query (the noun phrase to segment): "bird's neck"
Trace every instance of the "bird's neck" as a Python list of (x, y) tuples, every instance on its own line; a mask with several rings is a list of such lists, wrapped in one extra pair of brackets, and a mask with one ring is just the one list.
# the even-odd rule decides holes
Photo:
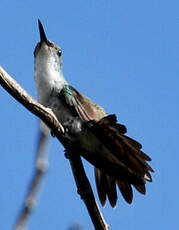
[(63, 75), (62, 69), (62, 65), (56, 61), (54, 57), (51, 57), (47, 58), (40, 55), (38, 57), (38, 54), (35, 60), (35, 77), (37, 86), (38, 94), (39, 101), (43, 104), (46, 104), (46, 102), (49, 98), (51, 94), (52, 91), (55, 90), (61, 91), (61, 90), (67, 83)]

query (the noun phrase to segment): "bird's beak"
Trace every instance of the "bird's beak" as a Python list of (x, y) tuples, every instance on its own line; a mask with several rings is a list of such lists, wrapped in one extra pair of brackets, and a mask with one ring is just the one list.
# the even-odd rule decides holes
[(42, 22), (41, 24), (40, 20), (38, 20), (38, 23), (40, 35), (40, 43), (44, 42), (48, 45), (49, 42), (48, 41), (43, 27)]

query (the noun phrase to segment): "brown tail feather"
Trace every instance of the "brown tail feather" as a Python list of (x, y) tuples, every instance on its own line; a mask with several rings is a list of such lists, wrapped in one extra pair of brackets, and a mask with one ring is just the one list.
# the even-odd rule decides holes
[(142, 146), (140, 143), (133, 139), (127, 136), (125, 136), (125, 137), (130, 145), (131, 145), (135, 148), (139, 150), (143, 147)]
[(145, 185), (134, 185), (134, 186), (141, 194), (145, 195), (146, 193), (146, 189)]
[(138, 174), (144, 177), (145, 173), (146, 175), (148, 171), (153, 171), (153, 170), (146, 162), (146, 160), (151, 160), (151, 159), (139, 149), (143, 146), (139, 143), (128, 137), (120, 133), (118, 129), (116, 129), (116, 119), (115, 115), (111, 115), (106, 117), (105, 117), (98, 122), (99, 127), (100, 125), (101, 131), (100, 129), (101, 135), (103, 132), (103, 140), (104, 138), (106, 144), (113, 154), (127, 166), (137, 174)]
[(100, 201), (103, 207), (105, 206), (106, 202), (106, 198), (108, 197), (110, 203), (113, 208), (116, 206), (117, 201), (117, 197), (116, 184), (115, 179), (105, 174), (100, 170), (96, 168), (95, 169), (95, 175), (97, 190)]
[(132, 188), (130, 184), (126, 183), (123, 182), (118, 180), (117, 183), (120, 190), (123, 196), (127, 203), (128, 202), (130, 204), (132, 203), (133, 197), (133, 193)]
[[(101, 171), (99, 169), (95, 168), (95, 173), (97, 189), (98, 195), (101, 203), (103, 207), (105, 206), (107, 197), (108, 197), (110, 203), (113, 208), (117, 207), (116, 206), (117, 201), (118, 197), (117, 198), (116, 183), (117, 183), (122, 195), (126, 201), (130, 204), (132, 203), (133, 197), (133, 193), (131, 185), (127, 183), (117, 180), (117, 181), (111, 177), (107, 175), (106, 175)], [(139, 192), (144, 195), (146, 194), (146, 189), (145, 185), (134, 185), (134, 186), (138, 191)]]
[(100, 201), (103, 207), (105, 206), (106, 202), (107, 195), (106, 188), (106, 175), (99, 170), (100, 169), (95, 168), (95, 177), (97, 190)]
[(110, 176), (106, 175), (107, 188), (107, 192), (108, 198), (110, 203), (113, 208), (116, 207), (117, 199), (116, 183), (116, 180)]

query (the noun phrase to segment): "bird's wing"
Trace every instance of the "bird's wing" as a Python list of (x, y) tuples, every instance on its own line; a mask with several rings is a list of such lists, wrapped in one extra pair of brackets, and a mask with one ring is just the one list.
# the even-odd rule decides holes
[(69, 85), (66, 85), (61, 91), (59, 95), (62, 101), (68, 105), (71, 110), (73, 110), (73, 113), (75, 113), (84, 121), (94, 120), (98, 121), (99, 120), (106, 115), (106, 114), (103, 108), (99, 106), (91, 100), (78, 92), (76, 89)]
[[(90, 126), (90, 131), (94, 133), (97, 138), (110, 150), (111, 154), (115, 156), (131, 173), (152, 182), (152, 180), (149, 170), (153, 172), (152, 168), (145, 162), (151, 160), (146, 154), (141, 151), (142, 145), (138, 142), (125, 135), (127, 131), (125, 126), (117, 123), (116, 115), (111, 115), (107, 116), (104, 110), (92, 101), (78, 92), (76, 89), (69, 85), (66, 85), (60, 93), (61, 100), (68, 105), (72, 112), (78, 116), (84, 121), (94, 121), (92, 126)], [(108, 197), (112, 207), (116, 207), (117, 197), (116, 186), (117, 184), (124, 198), (128, 203), (132, 203), (133, 195), (131, 184), (128, 180), (120, 180), (105, 174), (104, 172), (97, 168), (95, 168), (95, 176), (98, 194), (101, 202), (104, 207), (106, 201), (106, 197)], [(145, 194), (146, 190), (145, 188), (145, 184), (138, 184), (132, 183), (135, 187), (140, 193)]]

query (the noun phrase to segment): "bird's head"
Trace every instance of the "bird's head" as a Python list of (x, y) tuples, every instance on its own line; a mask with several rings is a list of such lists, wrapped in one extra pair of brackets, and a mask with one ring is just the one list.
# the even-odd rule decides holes
[(40, 35), (40, 41), (36, 46), (34, 52), (34, 56), (35, 58), (39, 57), (48, 61), (48, 59), (50, 63), (54, 63), (62, 65), (62, 52), (61, 48), (52, 42), (47, 39), (42, 23), (38, 19), (38, 23)]

